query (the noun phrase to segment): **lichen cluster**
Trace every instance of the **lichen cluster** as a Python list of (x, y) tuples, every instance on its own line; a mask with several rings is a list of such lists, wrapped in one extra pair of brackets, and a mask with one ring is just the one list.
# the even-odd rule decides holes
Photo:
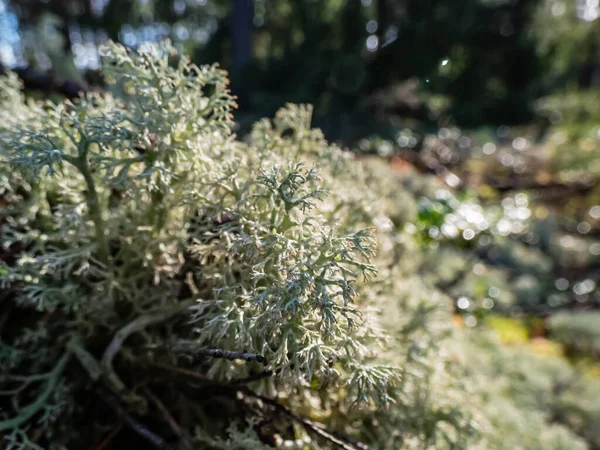
[[(321, 132), (310, 128), (311, 108), (287, 105), (271, 120), (258, 121), (245, 141), (235, 137), (232, 113), (236, 100), (228, 93), (226, 74), (216, 66), (197, 68), (167, 44), (133, 53), (113, 43), (104, 49), (103, 69), (111, 90), (56, 104), (26, 101), (12, 75), (0, 82), (0, 191), (1, 211), (0, 432), (6, 448), (87, 448), (105, 441), (118, 445), (221, 449), (298, 448), (390, 449), (499, 448), (498, 439), (506, 430), (490, 413), (485, 384), (491, 375), (468, 367), (443, 337), (451, 335), (450, 300), (417, 272), (423, 262), (415, 238), (404, 230), (416, 210), (413, 196), (388, 169), (356, 162), (350, 154), (326, 142)], [(493, 391), (507, 406), (510, 417), (548, 425), (533, 405), (514, 406), (511, 396)], [(578, 439), (556, 424), (565, 445), (556, 447), (556, 434), (546, 433), (541, 448), (567, 448)], [(529, 433), (526, 426), (514, 432)]]

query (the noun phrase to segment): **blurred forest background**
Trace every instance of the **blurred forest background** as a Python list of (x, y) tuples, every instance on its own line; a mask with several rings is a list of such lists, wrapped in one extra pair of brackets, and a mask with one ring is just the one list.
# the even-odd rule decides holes
[[(75, 96), (82, 90), (102, 89), (98, 47), (110, 38), (135, 48), (168, 38), (197, 64), (218, 63), (229, 71), (240, 108), (235, 120), (242, 136), (256, 119), (271, 115), (286, 102), (314, 104), (313, 125), (322, 129), (329, 140), (340, 142), (362, 158), (384, 160), (396, 169), (399, 184), (415, 194), (416, 201), (401, 197), (408, 218), (413, 212), (417, 220), (406, 222), (406, 230), (417, 237), (426, 256), (417, 270), (453, 298), (457, 327), (495, 327), (506, 344), (530, 347), (535, 352), (560, 356), (581, 367), (591, 377), (600, 377), (600, 73), (600, 2), (596, 0), (183, 0), (0, 0), (0, 61), (3, 70), (15, 70), (32, 96)], [(593, 448), (600, 448), (600, 433), (592, 427), (583, 432)], [(445, 189), (430, 189), (424, 180), (436, 179)]]

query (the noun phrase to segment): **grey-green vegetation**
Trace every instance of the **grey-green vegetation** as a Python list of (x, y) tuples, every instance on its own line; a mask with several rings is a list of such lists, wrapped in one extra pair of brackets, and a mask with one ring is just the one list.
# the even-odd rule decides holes
[[(597, 447), (600, 388), (558, 357), (540, 357), (505, 347), (484, 330), (459, 330), (452, 326), (453, 299), (436, 277), (439, 255), (451, 257), (456, 249), (424, 244), (438, 216), (423, 208), (423, 197), (453, 205), (453, 196), (436, 177), (399, 175), (377, 160), (357, 161), (353, 154), (326, 142), (321, 132), (310, 127), (311, 107), (287, 105), (271, 120), (258, 121), (243, 141), (233, 134), (234, 99), (227, 91), (227, 75), (216, 66), (195, 67), (166, 43), (132, 53), (116, 43), (104, 48), (103, 70), (111, 91), (56, 103), (26, 100), (14, 75), (2, 78), (0, 92), (1, 191), (2, 297), (0, 356), (0, 435), (6, 449), (88, 448), (109, 437), (119, 423), (133, 431), (129, 445), (182, 448), (247, 449), (274, 448), (321, 449), (581, 449)], [(465, 232), (456, 217), (439, 222)], [(484, 293), (477, 301), (489, 309)]]

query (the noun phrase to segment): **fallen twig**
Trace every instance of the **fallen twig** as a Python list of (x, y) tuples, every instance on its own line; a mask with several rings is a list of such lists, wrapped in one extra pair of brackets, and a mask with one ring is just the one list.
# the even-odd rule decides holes
[(149, 326), (164, 322), (195, 304), (197, 300), (189, 300), (168, 308), (161, 308), (139, 317), (122, 328), (117, 332), (105, 351), (101, 361), (101, 365), (106, 375), (119, 392), (125, 389), (125, 385), (118, 376), (114, 370), (113, 365), (113, 359), (120, 350), (126, 339), (134, 333), (140, 331)]
[(269, 370), (267, 370), (244, 378), (236, 379), (230, 381), (231, 384), (236, 385), (246, 384), (273, 376), (274, 372)]
[(111, 430), (110, 432), (98, 445), (94, 446), (92, 450), (103, 450), (116, 436), (121, 430), (123, 427), (123, 423), (119, 422), (116, 427)]
[(229, 360), (235, 360), (256, 361), (260, 363), (266, 363), (266, 359), (263, 355), (259, 354), (244, 352), (238, 352), (212, 348), (194, 348), (195, 343), (181, 342), (169, 346), (169, 349), (175, 352), (188, 353), (195, 355), (217, 358), (221, 358)]
[[(158, 364), (153, 364), (153, 366), (189, 378), (189, 381), (195, 382), (200, 381), (205, 384), (211, 384), (217, 387), (222, 391), (237, 396), (244, 396), (258, 400), (274, 409), (278, 412), (299, 423), (307, 429), (340, 448), (344, 450), (372, 450), (372, 448), (362, 443), (353, 440), (328, 429), (322, 425), (299, 416), (275, 400), (260, 395), (243, 386), (241, 386), (234, 381), (229, 383), (211, 380), (204, 376), (195, 372), (189, 370)], [(213, 394), (219, 394), (216, 389)]]
[(99, 393), (100, 398), (110, 406), (118, 415), (122, 419), (124, 424), (137, 434), (149, 442), (158, 449), (167, 450), (171, 449), (171, 446), (161, 437), (150, 430), (127, 413), (117, 398), (110, 393), (102, 389)]
[(201, 374), (191, 370), (181, 368), (158, 363), (150, 363), (149, 365), (154, 368), (173, 373), (192, 379), (197, 382), (211, 384), (215, 383), (215, 381)]
[(331, 443), (344, 450), (373, 450), (372, 447), (360, 442), (353, 440), (334, 431), (328, 429), (323, 425), (297, 415), (280, 403), (274, 400), (255, 393), (246, 388), (239, 388), (238, 392), (249, 397), (256, 399), (272, 407), (278, 412), (299, 423), (304, 426), (307, 431), (312, 432), (325, 439)]
[(189, 441), (189, 438), (176, 421), (170, 412), (160, 399), (151, 391), (147, 387), (144, 391), (145, 395), (152, 401), (162, 416), (173, 432), (180, 440), (184, 448), (191, 449), (192, 447)]

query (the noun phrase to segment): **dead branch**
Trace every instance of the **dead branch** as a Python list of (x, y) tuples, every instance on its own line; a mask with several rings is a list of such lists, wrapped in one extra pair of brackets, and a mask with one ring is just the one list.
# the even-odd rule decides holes
[(100, 363), (104, 372), (114, 386), (120, 391), (125, 390), (125, 385), (120, 379), (114, 370), (113, 365), (114, 358), (124, 344), (125, 340), (134, 333), (142, 330), (149, 326), (161, 323), (184, 311), (196, 303), (196, 300), (192, 299), (177, 304), (168, 308), (162, 308), (140, 316), (119, 330), (115, 335), (113, 339), (106, 349)]
[(145, 439), (155, 447), (162, 450), (171, 450), (172, 448), (164, 439), (156, 434), (140, 423), (130, 415), (127, 412), (116, 397), (109, 392), (100, 388), (98, 393), (101, 399), (106, 403), (117, 413), (119, 418), (123, 421), (124, 424), (141, 437)]

